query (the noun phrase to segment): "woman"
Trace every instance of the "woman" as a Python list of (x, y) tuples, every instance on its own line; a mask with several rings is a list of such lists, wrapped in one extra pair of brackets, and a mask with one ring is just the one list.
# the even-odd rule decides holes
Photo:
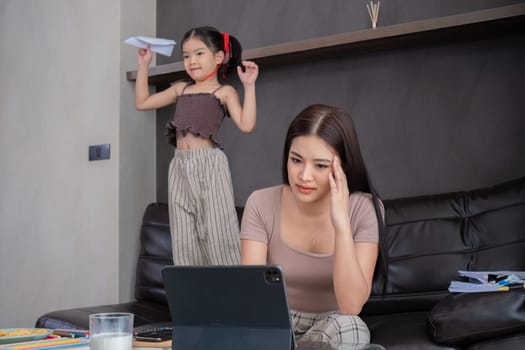
[(325, 105), (312, 105), (303, 110), (292, 122), (287, 133), (284, 149), (282, 170), (284, 184), (256, 191), (250, 195), (246, 204), (241, 227), (241, 263), (249, 265), (273, 264), (282, 266), (286, 280), (288, 297), (295, 334), (298, 341), (323, 341), (333, 343), (366, 344), (371, 340), (367, 325), (357, 316), (370, 295), (374, 269), (378, 255), (379, 224), (377, 214), (381, 215), (382, 205), (372, 197), (352, 118), (341, 109)]

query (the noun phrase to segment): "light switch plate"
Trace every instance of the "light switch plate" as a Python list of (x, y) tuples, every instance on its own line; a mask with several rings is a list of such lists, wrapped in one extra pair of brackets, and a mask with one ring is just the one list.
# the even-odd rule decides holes
[(110, 159), (110, 144), (102, 144), (100, 145), (93, 145), (89, 146), (89, 161), (99, 160)]

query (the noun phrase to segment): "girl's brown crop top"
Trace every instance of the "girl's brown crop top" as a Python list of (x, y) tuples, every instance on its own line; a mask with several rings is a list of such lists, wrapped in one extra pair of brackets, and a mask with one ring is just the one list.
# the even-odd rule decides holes
[(184, 94), (185, 87), (182, 92), (177, 98), (175, 105), (175, 111), (173, 120), (169, 121), (166, 126), (168, 136), (170, 144), (176, 146), (176, 132), (179, 131), (184, 135), (189, 132), (194, 135), (210, 139), (216, 146), (220, 146), (216, 138), (220, 126), (226, 115), (226, 109), (218, 98), (214, 93), (223, 86), (210, 93), (196, 93)]

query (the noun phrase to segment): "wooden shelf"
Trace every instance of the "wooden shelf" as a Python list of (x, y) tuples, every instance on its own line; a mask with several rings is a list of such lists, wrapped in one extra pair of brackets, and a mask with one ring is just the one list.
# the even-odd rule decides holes
[[(444, 40), (457, 40), (496, 35), (503, 33), (521, 32), (525, 31), (525, 4), (513, 5), (424, 20), (333, 35), (251, 49), (243, 52), (243, 59), (253, 60), (262, 68), (277, 64), (281, 65), (334, 54), (367, 52), (377, 50), (410, 45), (416, 45)], [(149, 68), (149, 84), (154, 85), (163, 85), (187, 77), (182, 61)], [(127, 80), (132, 81), (136, 80), (136, 71), (127, 71)]]

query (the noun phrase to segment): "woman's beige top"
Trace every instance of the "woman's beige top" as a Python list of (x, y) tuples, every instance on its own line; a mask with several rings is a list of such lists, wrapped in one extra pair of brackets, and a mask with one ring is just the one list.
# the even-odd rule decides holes
[[(317, 313), (338, 310), (333, 285), (333, 253), (323, 254), (306, 252), (291, 247), (281, 240), (280, 234), (281, 222), (281, 194), (283, 185), (257, 190), (251, 194), (247, 201), (243, 215), (240, 238), (262, 242), (268, 245), (267, 263), (281, 266), (284, 272), (290, 308), (299, 311)], [(355, 242), (378, 242), (378, 224), (371, 195), (365, 193), (357, 192), (351, 194), (349, 207), (352, 232)]]

